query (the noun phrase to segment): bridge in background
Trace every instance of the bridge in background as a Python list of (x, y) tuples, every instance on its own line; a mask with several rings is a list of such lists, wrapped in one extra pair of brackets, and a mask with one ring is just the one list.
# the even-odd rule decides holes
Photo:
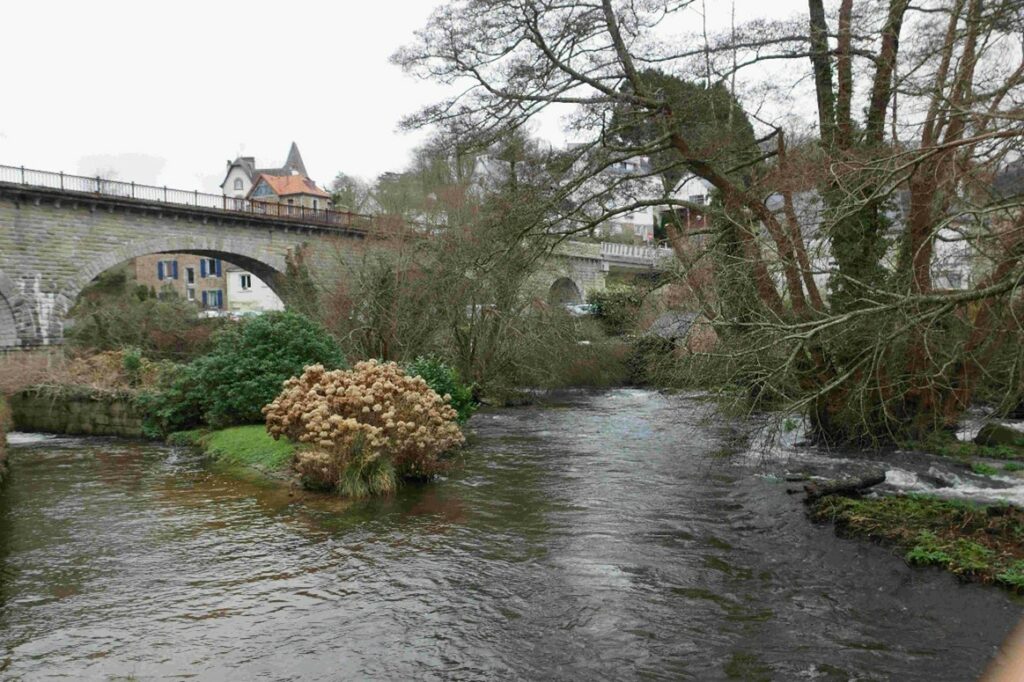
[[(0, 350), (57, 345), (63, 341), (63, 319), (83, 288), (103, 271), (140, 256), (157, 253), (184, 253), (218, 258), (253, 273), (275, 289), (291, 257), (300, 252), (312, 272), (328, 272), (346, 260), (354, 266), (353, 246), (372, 229), (373, 216), (242, 199), (218, 195), (0, 165)], [(671, 259), (671, 250), (621, 244), (566, 242), (556, 250), (556, 256), (537, 280), (540, 295), (558, 289), (560, 297), (581, 299), (588, 291), (604, 289), (607, 273), (659, 270)]]

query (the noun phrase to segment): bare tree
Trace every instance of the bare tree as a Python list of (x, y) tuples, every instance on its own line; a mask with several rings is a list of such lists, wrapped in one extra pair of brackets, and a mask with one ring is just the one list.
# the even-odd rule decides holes
[[(554, 107), (571, 112), (568, 127), (583, 143), (567, 151), (553, 179), (557, 187), (533, 230), (572, 233), (646, 205), (711, 212), (706, 259), (716, 262), (716, 295), (704, 298), (728, 348), (729, 335), (744, 337), (731, 352), (735, 358), (757, 356), (756, 391), (779, 396), (810, 414), (820, 436), (833, 440), (919, 438), (951, 424), (969, 403), (987, 366), (1020, 329), (1008, 323), (1009, 303), (1024, 278), (1024, 215), (1018, 190), (996, 191), (994, 181), (1019, 159), (1024, 133), (1024, 11), (1019, 0), (837, 0), (809, 0), (805, 17), (734, 25), (719, 36), (697, 32), (679, 39), (670, 31), (694, 17), (690, 0), (459, 0), (437, 10), (413, 43), (393, 58), (411, 73), (451, 85), (454, 95), (406, 119), (409, 127), (438, 126), (484, 143)], [(817, 132), (812, 142), (760, 116), (756, 101), (737, 101), (733, 83), (744, 74), (769, 75), (781, 92), (798, 92), (803, 81), (813, 82)], [(969, 249), (973, 263), (967, 288), (937, 287), (932, 275), (937, 250), (953, 243)], [(703, 179), (716, 189), (713, 206), (695, 206), (668, 191), (651, 196), (650, 178), (678, 178), (687, 173)], [(637, 155), (650, 157), (653, 166), (606, 181), (603, 171)], [(799, 214), (810, 203), (817, 207), (810, 219)], [(736, 305), (735, 289), (751, 292)]]

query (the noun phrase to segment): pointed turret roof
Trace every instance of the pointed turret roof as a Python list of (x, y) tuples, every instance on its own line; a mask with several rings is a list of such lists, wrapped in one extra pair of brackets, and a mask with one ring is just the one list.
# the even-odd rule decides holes
[(305, 167), (300, 153), (296, 143), (293, 141), (291, 145), (287, 159), (284, 165), (284, 168), (293, 170), (298, 172), (300, 175), (309, 177)]

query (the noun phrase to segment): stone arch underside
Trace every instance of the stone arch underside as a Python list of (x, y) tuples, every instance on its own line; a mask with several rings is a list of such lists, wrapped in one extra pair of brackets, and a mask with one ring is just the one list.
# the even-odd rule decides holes
[(244, 240), (219, 239), (211, 240), (172, 237), (128, 243), (115, 251), (92, 259), (61, 290), (60, 294), (69, 303), (74, 301), (83, 288), (104, 271), (141, 256), (157, 254), (187, 254), (218, 258), (251, 272), (273, 288), (280, 286), (278, 275), (283, 275), (286, 268), (285, 253), (287, 249), (283, 246), (279, 255), (268, 255), (265, 250)]
[(15, 348), (26, 345), (30, 339), (25, 338), (31, 335), (34, 327), (30, 309), (14, 282), (0, 271), (0, 350)]
[(575, 281), (568, 277), (558, 277), (551, 285), (548, 291), (547, 299), (549, 304), (558, 305), (578, 304), (583, 303), (583, 296), (582, 291)]
[(52, 303), (53, 309), (51, 329), (41, 330), (46, 343), (61, 343), (63, 338), (63, 320), (83, 289), (99, 275), (109, 269), (141, 256), (157, 254), (184, 254), (217, 258), (248, 271), (263, 281), (276, 293), (280, 294), (281, 281), (286, 269), (286, 254), (289, 249), (284, 243), (275, 251), (268, 250), (264, 245), (241, 239), (209, 239), (172, 236), (164, 238), (134, 241), (108, 253), (101, 254), (84, 262), (76, 274), (61, 286)]

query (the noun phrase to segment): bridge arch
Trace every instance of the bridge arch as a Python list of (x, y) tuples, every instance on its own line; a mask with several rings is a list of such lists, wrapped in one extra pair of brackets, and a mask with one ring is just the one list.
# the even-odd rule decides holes
[[(57, 344), (63, 343), (63, 327), (66, 316), (85, 287), (103, 272), (137, 257), (156, 254), (185, 254), (217, 258), (248, 271), (264, 282), (280, 297), (281, 277), (286, 269), (285, 248), (278, 255), (248, 240), (225, 238), (209, 239), (176, 235), (166, 237), (131, 241), (82, 263), (74, 274), (58, 286), (56, 295), (36, 295), (37, 320), (28, 326), (30, 339), (22, 345)], [(5, 343), (0, 340), (0, 348), (6, 347)]]
[(248, 271), (260, 278), (277, 293), (280, 283), (279, 275), (283, 275), (286, 268), (285, 255), (272, 255), (245, 239), (209, 239), (172, 236), (164, 238), (133, 241), (84, 263), (77, 273), (59, 290), (64, 307), (60, 314), (65, 314), (83, 289), (99, 275), (107, 270), (137, 257), (155, 254), (187, 254), (219, 258)]
[(583, 297), (582, 288), (572, 279), (568, 277), (558, 277), (551, 285), (548, 291), (547, 302), (553, 305), (558, 305), (579, 304), (584, 302)]

